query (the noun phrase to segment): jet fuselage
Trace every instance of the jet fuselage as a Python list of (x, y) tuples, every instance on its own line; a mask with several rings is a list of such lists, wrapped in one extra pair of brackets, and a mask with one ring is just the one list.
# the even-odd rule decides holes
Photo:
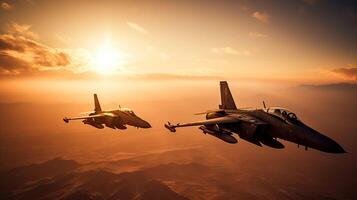
[(100, 103), (96, 94), (94, 94), (94, 112), (89, 112), (87, 116), (82, 116), (69, 118), (65, 117), (63, 120), (67, 123), (72, 120), (83, 120), (82, 123), (87, 124), (99, 129), (103, 129), (105, 125), (106, 126), (115, 129), (127, 129), (126, 125), (133, 126), (139, 128), (151, 128), (151, 125), (146, 121), (137, 116), (131, 109), (125, 108), (121, 108), (119, 105), (119, 109), (106, 111), (101, 109)]
[(148, 122), (142, 119), (136, 115), (131, 111), (126, 109), (123, 109), (119, 110), (101, 111), (89, 115), (89, 116), (99, 114), (105, 113), (108, 115), (107, 116), (99, 118), (94, 118), (92, 119), (95, 124), (94, 126), (101, 125), (106, 125), (106, 126), (111, 128), (126, 129), (126, 125), (128, 125), (140, 128), (150, 128), (151, 126)]
[(285, 119), (269, 113), (263, 109), (246, 110), (242, 109), (237, 109), (224, 112), (212, 112), (207, 114), (205, 118), (210, 119), (230, 115), (234, 116), (234, 114), (247, 115), (252, 116), (265, 122), (267, 125), (262, 128), (252, 126), (252, 124), (244, 124), (244, 122), (229, 124), (224, 124), (218, 125), (222, 130), (226, 130), (239, 134), (240, 137), (260, 146), (260, 142), (274, 148), (283, 148), (284, 146), (274, 138), (278, 138), (295, 143), (299, 145), (305, 146), (306, 150), (309, 147), (326, 152), (335, 153), (344, 153), (345, 151), (340, 145), (330, 138), (309, 127), (298, 119), (291, 119), (287, 118)]

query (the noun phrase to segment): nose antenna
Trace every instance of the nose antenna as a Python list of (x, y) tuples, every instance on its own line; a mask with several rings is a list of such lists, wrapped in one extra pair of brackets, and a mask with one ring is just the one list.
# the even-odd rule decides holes
[(265, 101), (262, 102), (263, 104), (264, 109), (266, 109), (266, 106)]

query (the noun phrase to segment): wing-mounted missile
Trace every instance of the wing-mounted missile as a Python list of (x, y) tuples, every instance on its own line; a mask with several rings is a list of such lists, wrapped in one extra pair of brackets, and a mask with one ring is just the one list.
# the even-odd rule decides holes
[(122, 119), (118, 118), (114, 118), (112, 123), (115, 128), (120, 129), (122, 130), (127, 129), (127, 128), (124, 123)]
[(283, 149), (285, 146), (277, 140), (270, 137), (266, 137), (262, 139), (261, 138), (260, 142), (267, 146), (278, 149)]
[(248, 137), (244, 135), (239, 135), (241, 139), (244, 139), (246, 141), (256, 145), (260, 147), (262, 147), (261, 143), (260, 142), (257, 138), (253, 137)]
[(107, 123), (105, 124), (107, 128), (108, 127), (114, 129), (115, 129), (115, 125), (112, 123)]
[(167, 128), (170, 132), (176, 132), (175, 126), (173, 125), (169, 122), (166, 122), (168, 123), (164, 125), (166, 129)]
[(95, 122), (94, 120), (90, 119), (86, 119), (82, 121), (84, 124), (87, 124), (99, 129), (103, 129), (105, 127), (103, 125)]
[(208, 127), (204, 126), (200, 126), (199, 129), (201, 129), (205, 134), (209, 134), (222, 140), (228, 143), (234, 144), (238, 142), (236, 138), (232, 136), (229, 132), (213, 130), (214, 129), (209, 129)]
[(115, 128), (123, 130), (127, 129), (127, 127), (123, 125), (117, 124), (115, 124)]

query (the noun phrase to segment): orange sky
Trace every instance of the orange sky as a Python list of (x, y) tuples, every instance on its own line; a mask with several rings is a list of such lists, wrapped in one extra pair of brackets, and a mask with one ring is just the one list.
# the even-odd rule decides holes
[[(270, 177), (269, 169), (276, 170), (275, 177), (284, 178), (292, 172), (305, 172), (294, 176), (294, 180), (303, 181), (302, 187), (316, 189), (308, 184), (317, 177), (324, 177), (318, 184), (333, 184), (326, 191), (348, 191), (354, 194), (356, 160), (356, 138), (357, 86), (357, 25), (356, 3), (348, 0), (260, 0), (214, 1), (206, 0), (186, 1), (178, 0), (146, 1), (22, 0), (0, 0), (0, 168), (28, 164), (61, 156), (86, 162), (91, 161), (122, 159), (126, 155), (137, 155), (183, 148), (209, 147), (209, 152), (204, 148), (199, 153), (209, 160), (211, 155), (216, 155), (239, 166), (248, 166), (258, 178), (261, 174)], [(229, 145), (209, 135), (204, 135), (195, 127), (181, 129), (175, 134), (169, 133), (163, 126), (168, 120), (174, 123), (202, 120), (205, 116), (192, 114), (218, 108), (220, 100), (219, 89), (219, 80), (227, 80), (238, 108), (252, 107), (261, 108), (263, 99), (268, 106), (281, 106), (293, 111), (307, 124), (339, 142), (349, 153), (339, 157), (312, 150), (307, 152), (295, 144), (284, 142), (287, 148), (281, 151), (268, 148), (259, 148), (240, 139), (238, 145)], [(108, 110), (121, 106), (133, 109), (137, 115), (150, 122), (153, 128), (142, 130), (131, 127), (123, 132), (106, 128), (100, 131), (79, 121), (67, 124), (62, 119), (66, 116), (77, 116), (93, 109), (93, 93), (97, 93), (103, 109)], [(186, 159), (187, 155), (197, 162), (196, 154), (185, 154), (181, 157)], [(168, 155), (171, 162), (182, 158)], [(283, 174), (279, 172), (279, 165), (286, 169)], [(256, 166), (261, 167), (260, 173), (256, 173)], [(235, 168), (237, 174), (241, 172), (241, 168)], [(310, 179), (305, 182), (301, 174)], [(311, 173), (304, 174), (309, 167)]]
[(93, 77), (124, 76), (149, 76), (153, 77), (180, 76), (218, 77), (222, 79), (232, 79), (239, 78), (252, 79), (287, 80), (302, 83), (320, 83), (349, 81), (355, 83), (357, 58), (356, 39), (356, 6), (348, 1), (335, 4), (329, 1), (293, 1), (289, 2), (235, 1), (221, 1), (217, 2), (205, 1), (186, 2), (178, 1), (119, 1), (90, 1), (58, 1), (2, 1), (0, 13), (1, 34), (0, 39), (0, 72), (2, 78), (32, 76), (45, 78), (70, 76), (74, 79)]

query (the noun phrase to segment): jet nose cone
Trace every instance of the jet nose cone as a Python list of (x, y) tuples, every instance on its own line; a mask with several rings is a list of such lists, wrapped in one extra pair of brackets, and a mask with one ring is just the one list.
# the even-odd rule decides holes
[(333, 153), (347, 153), (337, 142), (330, 138), (326, 136), (323, 136), (323, 140), (322, 140), (324, 144), (324, 149), (326, 152)]
[(331, 140), (329, 145), (329, 149), (330, 151), (328, 152), (335, 153), (347, 153), (338, 143), (332, 140)]
[(306, 145), (315, 149), (329, 153), (346, 153), (346, 152), (337, 142), (325, 135), (320, 133), (321, 132), (316, 131), (313, 129), (306, 126), (305, 132), (303, 140), (307, 141), (306, 142)]
[(151, 128), (151, 126), (148, 122), (144, 121), (143, 120), (142, 128)]

